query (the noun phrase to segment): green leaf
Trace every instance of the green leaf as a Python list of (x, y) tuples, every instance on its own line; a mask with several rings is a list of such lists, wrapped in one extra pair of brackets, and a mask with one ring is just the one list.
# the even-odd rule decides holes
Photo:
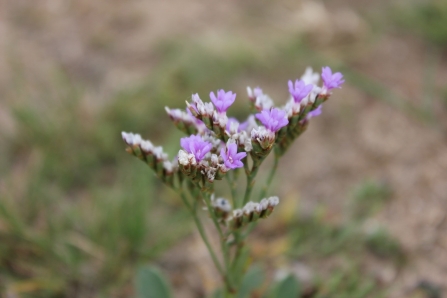
[(245, 275), (242, 281), (239, 291), (237, 295), (237, 298), (246, 298), (250, 297), (249, 295), (256, 289), (261, 287), (265, 277), (262, 268), (259, 266), (252, 266)]
[(150, 266), (146, 266), (139, 269), (137, 274), (136, 283), (136, 292), (138, 298), (168, 298), (172, 297), (170, 290), (170, 287), (167, 280), (161, 273), (157, 268)]
[(300, 297), (300, 286), (298, 281), (295, 277), (294, 275), (290, 274), (278, 284), (275, 297), (282, 298), (296, 298)]

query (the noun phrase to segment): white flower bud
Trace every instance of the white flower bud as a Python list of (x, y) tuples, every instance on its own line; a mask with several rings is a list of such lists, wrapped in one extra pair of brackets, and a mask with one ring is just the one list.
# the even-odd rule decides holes
[(167, 158), (167, 154), (163, 152), (163, 148), (160, 146), (156, 147), (153, 148), (153, 153), (158, 160), (166, 160)]
[(146, 153), (148, 153), (152, 152), (154, 146), (153, 145), (149, 140), (143, 140), (140, 144), (141, 149)]
[(257, 109), (261, 111), (267, 109), (269, 109), (274, 106), (274, 102), (273, 101), (268, 95), (264, 94), (260, 95), (261, 96), (256, 97), (255, 105)]
[(174, 169), (174, 168), (173, 164), (169, 161), (164, 161), (163, 163), (163, 167), (168, 173), (172, 173)]
[(265, 198), (260, 201), (261, 210), (266, 210), (268, 208), (269, 204), (269, 203), (268, 199)]
[(226, 212), (230, 212), (232, 209), (231, 205), (230, 204), (227, 199), (221, 198), (217, 198), (212, 201), (212, 206), (221, 210), (222, 211)]
[(131, 133), (122, 132), (122, 137), (125, 142), (129, 145), (131, 146), (138, 145), (141, 143), (142, 139), (140, 135), (139, 134), (135, 134)]
[(256, 203), (250, 201), (250, 202), (247, 203), (243, 208), (243, 210), (242, 208), (244, 214), (247, 215), (251, 214), (254, 210), (255, 209), (255, 205)]
[(255, 97), (254, 96), (254, 95), (252, 90), (248, 85), (247, 88), (247, 92), (248, 96), (250, 99)]
[(268, 206), (270, 207), (274, 207), (278, 205), (279, 203), (279, 198), (276, 196), (272, 196), (274, 197), (270, 197), (268, 200)]
[(193, 154), (189, 154), (185, 151), (183, 150), (179, 150), (178, 157), (178, 163), (184, 166), (192, 165), (196, 165), (197, 163), (194, 155)]
[(311, 67), (307, 67), (304, 73), (301, 78), (301, 80), (303, 80), (306, 85), (310, 84), (317, 85), (319, 81), (320, 76), (319, 73), (313, 72), (313, 70)]
[(242, 217), (243, 213), (244, 212), (240, 209), (237, 209), (233, 210), (233, 217), (235, 218)]
[(210, 160), (211, 166), (216, 167), (217, 167), (219, 163), (219, 159), (217, 155), (215, 154), (211, 154), (211, 156)]

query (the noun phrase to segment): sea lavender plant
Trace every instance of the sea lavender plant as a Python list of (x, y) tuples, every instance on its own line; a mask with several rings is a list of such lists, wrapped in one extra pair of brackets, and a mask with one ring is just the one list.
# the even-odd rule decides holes
[[(309, 67), (299, 80), (288, 82), (290, 97), (285, 106), (276, 106), (272, 99), (259, 88), (247, 88), (248, 96), (253, 112), (242, 124), (236, 118), (228, 118), (227, 111), (236, 99), (236, 94), (230, 91), (218, 90), (216, 94), (210, 93), (211, 102), (203, 102), (197, 94), (193, 94), (186, 110), (165, 108), (175, 126), (188, 135), (180, 139), (181, 148), (173, 161), (169, 161), (167, 155), (161, 147), (156, 147), (149, 141), (142, 139), (139, 134), (122, 132), (122, 137), (127, 146), (127, 151), (147, 163), (165, 184), (176, 191), (191, 214), (200, 234), (223, 281), (225, 297), (230, 297), (237, 292), (243, 275), (247, 248), (245, 239), (260, 219), (266, 219), (280, 202), (277, 196), (267, 196), (268, 190), (276, 171), (280, 157), (285, 153), (295, 139), (307, 129), (310, 119), (321, 114), (322, 104), (329, 99), (332, 90), (340, 87), (344, 82), (342, 73), (333, 73), (329, 67), (323, 67), (321, 77), (323, 81), (322, 87), (318, 87), (319, 75)], [(251, 201), (251, 195), (255, 182), (255, 178), (263, 161), (273, 151), (274, 162), (259, 197)], [(200, 213), (206, 212), (215, 228), (220, 242), (220, 257), (205, 231)], [(215, 198), (215, 182), (226, 178), (231, 195), (231, 201), (223, 197)], [(237, 194), (237, 181), (242, 168), (246, 178), (244, 195)]]

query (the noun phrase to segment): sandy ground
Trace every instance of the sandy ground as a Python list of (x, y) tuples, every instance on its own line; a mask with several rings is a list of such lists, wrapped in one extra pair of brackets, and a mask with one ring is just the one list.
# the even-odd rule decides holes
[[(25, 0), (0, 2), (0, 121), (3, 132), (13, 133), (14, 125), (6, 107), (14, 90), (9, 87), (14, 79), (14, 64), (18, 63), (24, 69), (23, 76), (31, 84), (50, 84), (53, 67), (62, 67), (76, 80), (88, 86), (87, 96), (104, 103), (114, 91), (127, 87), (147, 76), (154, 64), (153, 49), (160, 40), (186, 35), (204, 39), (214, 36), (236, 34), (240, 37), (252, 36), (254, 42), (265, 32), (270, 35), (317, 30), (320, 44), (330, 44), (335, 33), (325, 31), (325, 18), (320, 5), (309, 4), (307, 14), (302, 13), (297, 3), (285, 2), (274, 9), (266, 11), (254, 1), (243, 3), (236, 1), (156, 1), (86, 0), (70, 1), (42, 0), (34, 5)], [(401, 242), (411, 261), (402, 271), (391, 273), (388, 282), (393, 285), (393, 297), (406, 297), (406, 293), (420, 281), (424, 279), (447, 288), (447, 143), (443, 134), (429, 125), (421, 123), (384, 103), (370, 97), (348, 83), (325, 107), (324, 116), (314, 121), (305, 135), (291, 148), (281, 166), (279, 173), (284, 179), (283, 194), (299, 192), (303, 208), (311, 210), (323, 202), (336, 216), (341, 218), (345, 198), (353, 186), (370, 177), (386, 181), (393, 189), (393, 200), (368, 223), (384, 226)], [(421, 76), (424, 67), (426, 50), (423, 44), (410, 38), (386, 35), (355, 57), (355, 68), (381, 82), (409, 101), (420, 104), (424, 95)], [(348, 1), (339, 1), (342, 5), (339, 13), (348, 24), (341, 23), (338, 28), (355, 39), (368, 29), (361, 17), (347, 6)], [(189, 239), (191, 254), (199, 259), (207, 254), (194, 239)], [(438, 66), (435, 85), (447, 79), (446, 64), (443, 60)], [(309, 20), (317, 23), (308, 25), (300, 20), (313, 13), (316, 17)], [(254, 22), (248, 23), (243, 13), (249, 11)], [(186, 267), (197, 261), (188, 259), (182, 261)], [(200, 275), (204, 278), (209, 275), (205, 266)], [(297, 173), (292, 177), (286, 174), (290, 171)], [(243, 24), (245, 29), (236, 31)], [(351, 30), (349, 22), (356, 28)], [(256, 15), (263, 16), (262, 22)]]

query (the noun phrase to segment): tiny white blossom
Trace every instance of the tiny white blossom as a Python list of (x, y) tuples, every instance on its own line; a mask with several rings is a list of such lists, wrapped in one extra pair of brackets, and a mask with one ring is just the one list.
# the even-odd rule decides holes
[(197, 163), (194, 154), (189, 154), (185, 151), (183, 150), (179, 150), (178, 157), (178, 163), (184, 166), (192, 165), (196, 165)]
[(152, 152), (153, 148), (153, 144), (148, 140), (143, 140), (140, 144), (141, 149), (145, 152), (148, 153)]
[(313, 70), (311, 67), (307, 67), (304, 73), (301, 78), (301, 80), (303, 80), (306, 85), (310, 84), (317, 85), (319, 81), (320, 76), (319, 73), (313, 72)]
[(230, 204), (227, 199), (221, 198), (216, 198), (218, 199), (213, 199), (212, 202), (213, 207), (217, 208), (225, 212), (229, 212), (233, 209), (232, 208)]
[(135, 145), (139, 145), (141, 143), (142, 139), (140, 135), (139, 134), (135, 134), (131, 133), (122, 132), (122, 137), (125, 142), (129, 145), (131, 146)]
[(170, 173), (173, 172), (173, 164), (169, 161), (164, 161), (163, 163), (163, 167), (166, 171)]
[(268, 200), (268, 206), (270, 207), (274, 207), (279, 204), (279, 198), (276, 196), (272, 196), (274, 197), (270, 197)]

